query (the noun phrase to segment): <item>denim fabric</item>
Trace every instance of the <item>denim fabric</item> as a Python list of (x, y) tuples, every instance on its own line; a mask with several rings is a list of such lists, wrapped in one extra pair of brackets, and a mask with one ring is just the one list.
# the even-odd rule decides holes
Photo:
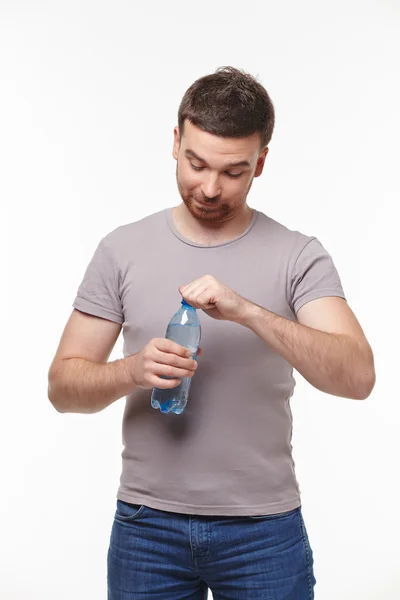
[(253, 517), (212, 517), (168, 512), (128, 503), (117, 500), (117, 507), (112, 528), (108, 556), (108, 600), (141, 600), (151, 598), (155, 600), (206, 600), (209, 588), (215, 600), (313, 600), (315, 580), (313, 569), (313, 556), (300, 507), (284, 513)]

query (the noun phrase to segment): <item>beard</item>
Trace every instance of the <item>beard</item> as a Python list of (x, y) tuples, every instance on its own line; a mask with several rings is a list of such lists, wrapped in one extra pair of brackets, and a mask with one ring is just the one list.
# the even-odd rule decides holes
[[(237, 204), (231, 205), (222, 201), (218, 198), (208, 198), (203, 196), (201, 197), (198, 193), (194, 194), (185, 191), (180, 181), (178, 173), (178, 163), (176, 169), (176, 179), (179, 192), (183, 202), (192, 216), (198, 220), (206, 221), (210, 223), (213, 222), (215, 223), (228, 220), (235, 215), (244, 203), (243, 201)], [(244, 201), (246, 199), (251, 187), (254, 178), (252, 178), (244, 196)], [(197, 202), (206, 202), (208, 206), (203, 206)]]

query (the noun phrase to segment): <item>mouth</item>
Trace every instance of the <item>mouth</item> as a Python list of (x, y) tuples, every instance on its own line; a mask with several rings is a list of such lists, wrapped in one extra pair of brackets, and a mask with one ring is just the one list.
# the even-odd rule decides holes
[(209, 209), (212, 210), (218, 209), (218, 205), (213, 204), (206, 202), (201, 201), (196, 199), (196, 202), (201, 205), (201, 206)]

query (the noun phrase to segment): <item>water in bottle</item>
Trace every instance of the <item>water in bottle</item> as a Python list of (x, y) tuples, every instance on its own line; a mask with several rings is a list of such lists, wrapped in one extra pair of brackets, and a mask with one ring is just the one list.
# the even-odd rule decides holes
[[(196, 361), (201, 335), (201, 328), (196, 309), (188, 304), (184, 299), (181, 307), (172, 318), (168, 325), (165, 337), (187, 348), (191, 351), (191, 357)], [(177, 386), (171, 389), (166, 389), (154, 388), (152, 392), (151, 401), (152, 407), (164, 413), (172, 412), (177, 414), (181, 414), (185, 408), (188, 398), (189, 391), (191, 383), (191, 377), (181, 378), (181, 383)], [(162, 376), (163, 379), (170, 379), (170, 377)]]

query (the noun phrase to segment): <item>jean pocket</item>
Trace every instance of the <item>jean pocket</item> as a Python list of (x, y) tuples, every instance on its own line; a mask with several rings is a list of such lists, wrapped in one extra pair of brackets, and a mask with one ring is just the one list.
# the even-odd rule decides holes
[(119, 521), (127, 522), (131, 522), (137, 519), (143, 512), (145, 508), (145, 505), (141, 505), (129, 503), (121, 500), (117, 499), (117, 506), (115, 514), (115, 519)]
[(250, 516), (248, 517), (252, 520), (264, 520), (281, 519), (295, 514), (299, 512), (301, 507), (297, 507), (297, 508), (287, 511), (279, 513), (263, 515), (258, 515)]

